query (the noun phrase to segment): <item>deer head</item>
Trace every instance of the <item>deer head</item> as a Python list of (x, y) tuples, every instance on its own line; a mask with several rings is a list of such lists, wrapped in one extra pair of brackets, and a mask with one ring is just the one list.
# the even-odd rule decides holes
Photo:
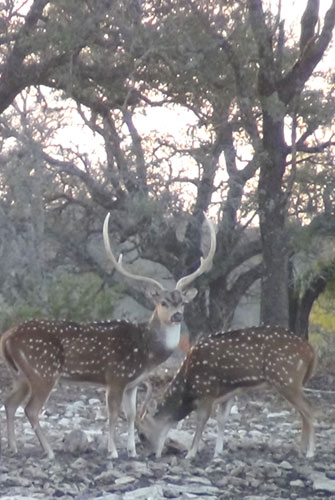
[(148, 287), (147, 291), (155, 305), (155, 309), (151, 319), (151, 325), (156, 325), (156, 331), (172, 326), (170, 334), (166, 333), (169, 340), (170, 350), (176, 348), (179, 342), (180, 334), (180, 325), (183, 319), (184, 305), (188, 303), (195, 298), (197, 291), (195, 288), (189, 288), (196, 278), (208, 271), (211, 267), (216, 248), (216, 236), (214, 227), (210, 220), (205, 216), (205, 222), (209, 228), (210, 238), (210, 247), (206, 257), (202, 257), (198, 268), (193, 272), (179, 279), (175, 286), (174, 290), (170, 291), (164, 288), (163, 285), (153, 278), (132, 273), (125, 269), (122, 263), (122, 253), (117, 260), (112, 250), (108, 234), (108, 227), (110, 215), (109, 212), (106, 216), (103, 227), (103, 236), (106, 253), (109, 259), (117, 271), (128, 279), (144, 283)]

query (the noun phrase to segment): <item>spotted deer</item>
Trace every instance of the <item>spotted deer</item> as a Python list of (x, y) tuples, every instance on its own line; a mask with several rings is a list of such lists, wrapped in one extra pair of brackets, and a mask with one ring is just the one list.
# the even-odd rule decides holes
[(13, 327), (1, 336), (1, 351), (14, 380), (14, 388), (5, 403), (9, 447), (14, 453), (17, 449), (14, 425), (14, 419), (17, 408), (25, 403), (24, 411), (44, 451), (50, 459), (54, 458), (54, 453), (40, 426), (39, 414), (51, 391), (60, 378), (75, 382), (88, 382), (105, 386), (108, 417), (108, 451), (111, 457), (118, 457), (115, 441), (115, 430), (121, 403), (127, 419), (128, 429), (127, 448), (129, 456), (136, 456), (134, 425), (136, 414), (136, 397), (138, 386), (147, 378), (149, 373), (168, 358), (178, 345), (184, 306), (195, 297), (197, 290), (188, 286), (199, 276), (210, 268), (216, 247), (216, 238), (213, 224), (205, 217), (210, 236), (210, 247), (207, 257), (201, 259), (200, 265), (195, 271), (179, 280), (172, 291), (167, 290), (157, 280), (131, 273), (122, 266), (122, 255), (117, 261), (111, 249), (108, 233), (109, 213), (104, 220), (103, 237), (107, 255), (116, 269), (127, 278), (145, 283), (156, 308), (148, 321), (138, 324), (125, 321), (93, 322), (86, 325), (70, 321), (50, 321), (32, 320)]
[(262, 326), (227, 332), (221, 332), (202, 339), (192, 347), (165, 393), (163, 399), (157, 407), (156, 413), (152, 416), (147, 413), (137, 424), (141, 435), (149, 441), (153, 447), (157, 458), (161, 457), (166, 438), (171, 427), (194, 410), (196, 411), (196, 430), (191, 447), (185, 458), (194, 458), (198, 450), (202, 433), (214, 406), (218, 406), (217, 417), (218, 431), (214, 456), (218, 456), (222, 452), (224, 424), (229, 414), (234, 397), (238, 392), (268, 386), (274, 389), (298, 411), (302, 420), (301, 446), (307, 457), (312, 457), (314, 453), (313, 409), (303, 392), (303, 386), (313, 374), (316, 364), (316, 357), (313, 347), (307, 342), (285, 329)]

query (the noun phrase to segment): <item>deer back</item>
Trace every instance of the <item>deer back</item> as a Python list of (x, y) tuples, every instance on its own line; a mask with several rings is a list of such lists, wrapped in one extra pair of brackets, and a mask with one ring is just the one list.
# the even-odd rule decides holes
[(256, 327), (227, 332), (220, 332), (202, 340), (192, 348), (187, 374), (187, 378), (193, 389), (205, 394), (214, 394), (220, 392), (220, 388), (248, 387), (266, 382), (272, 385), (288, 385), (292, 383), (305, 383), (311, 376), (315, 368), (316, 358), (313, 347), (306, 341), (296, 336), (286, 329), (279, 327)]
[(41, 378), (56, 378), (60, 376), (71, 380), (107, 384), (110, 379), (119, 380), (126, 384), (137, 378), (144, 370), (149, 358), (145, 327), (139, 327), (125, 321), (117, 321), (83, 324), (67, 321), (46, 321), (32, 320), (11, 329), (2, 340), (4, 354), (8, 364), (16, 371), (21, 370), (25, 371), (30, 370), (37, 372)]

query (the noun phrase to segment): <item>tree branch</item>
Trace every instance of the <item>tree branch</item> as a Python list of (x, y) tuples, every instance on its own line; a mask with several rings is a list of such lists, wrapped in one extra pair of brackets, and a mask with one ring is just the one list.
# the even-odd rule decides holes
[(92, 176), (83, 170), (79, 169), (74, 163), (56, 159), (47, 154), (43, 151), (42, 157), (47, 163), (60, 169), (67, 174), (78, 178), (83, 181), (89, 192), (93, 198), (97, 200), (100, 205), (107, 209), (115, 208), (115, 201), (113, 201), (112, 193), (109, 192), (101, 186), (101, 184), (95, 181)]
[(262, 8), (262, 4), (261, 0), (248, 0), (250, 22), (257, 46), (260, 66), (259, 71), (259, 76), (258, 80), (259, 90), (262, 96), (269, 96), (275, 91), (275, 71), (271, 33), (266, 25), (264, 13)]
[(304, 13), (301, 19), (301, 31), (299, 44), (300, 46), (300, 52), (302, 52), (311, 41), (314, 35), (315, 27), (318, 21), (319, 17), (319, 0), (308, 0), (306, 8)]
[[(313, 71), (322, 58), (331, 40), (335, 24), (335, 0), (333, 0), (331, 6), (328, 10), (325, 16), (323, 28), (320, 35), (317, 37), (313, 37), (305, 47), (296, 63), (293, 67), (277, 84), (278, 91), (281, 101), (287, 104), (292, 100), (296, 92), (300, 93), (304, 85), (311, 75)], [(309, 1), (307, 8), (308, 9), (310, 3)]]

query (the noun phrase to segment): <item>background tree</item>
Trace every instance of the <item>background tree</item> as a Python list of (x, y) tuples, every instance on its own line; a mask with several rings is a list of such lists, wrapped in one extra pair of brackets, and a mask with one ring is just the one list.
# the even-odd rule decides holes
[[(295, 40), (279, 13), (263, 12), (263, 3), (257, 0), (233, 3), (209, 2), (203, 5), (190, 1), (139, 2), (63, 1), (40, 1), (34, 0), (26, 13), (8, 0), (2, 13), (0, 108), (3, 112), (1, 126), (3, 139), (2, 208), (3, 219), (12, 219), (5, 236), (18, 242), (17, 228), (22, 213), (26, 213), (27, 240), (34, 250), (34, 265), (29, 265), (40, 301), (48, 302), (48, 298), (39, 283), (45, 283), (45, 276), (64, 263), (79, 271), (94, 271), (107, 283), (112, 283), (99, 253), (93, 249), (99, 246), (102, 220), (108, 209), (113, 213), (111, 230), (120, 242), (128, 241), (131, 249), (146, 258), (162, 264), (177, 278), (198, 265), (201, 211), (208, 211), (216, 217), (218, 229), (218, 249), (212, 272), (199, 280), (199, 298), (187, 311), (187, 322), (194, 332), (209, 331), (231, 324), (237, 304), (251, 285), (262, 276), (261, 320), (271, 323), (289, 323), (289, 290), (298, 289), (290, 278), (289, 269), (294, 263), (296, 233), (302, 225), (319, 217), (325, 207), (319, 204), (313, 214), (304, 200), (303, 171), (316, 180), (319, 166), (332, 151), (331, 134), (327, 132), (333, 124), (334, 99), (331, 73), (319, 72), (318, 77), (322, 91), (306, 85), (330, 43), (335, 17), (334, 1), (316, 32), (319, 3), (307, 1), (301, 19), (300, 39)], [(70, 119), (82, 130), (81, 140), (75, 137), (72, 144), (60, 132), (63, 127), (71, 134)], [(328, 176), (324, 197), (332, 212), (331, 180)], [(176, 120), (167, 133), (161, 123), (173, 114)], [(23, 108), (17, 106), (25, 88), (27, 97)], [(83, 136), (95, 141), (96, 146), (84, 145)], [(24, 260), (20, 255), (14, 264), (18, 270)], [(34, 208), (30, 203), (28, 193), (34, 193)], [(15, 171), (22, 178), (20, 182), (11, 177)], [(12, 288), (8, 280), (2, 294)], [(296, 206), (302, 208), (297, 219)], [(291, 137), (284, 131), (292, 129)]]

